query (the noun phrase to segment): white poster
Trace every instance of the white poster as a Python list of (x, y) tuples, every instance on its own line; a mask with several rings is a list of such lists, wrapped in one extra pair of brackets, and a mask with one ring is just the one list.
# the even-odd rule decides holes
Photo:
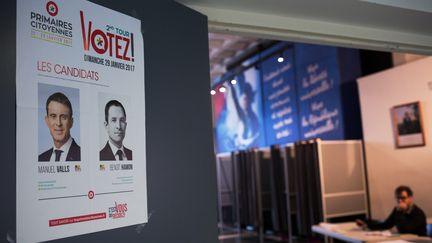
[(140, 20), (128, 16), (83, 0), (68, 1), (64, 0), (17, 0), (17, 71), (16, 75), (17, 109), (17, 142), (16, 146), (17, 170), (17, 242), (39, 242), (138, 224), (147, 222), (146, 160), (145, 129), (144, 68), (144, 54)]

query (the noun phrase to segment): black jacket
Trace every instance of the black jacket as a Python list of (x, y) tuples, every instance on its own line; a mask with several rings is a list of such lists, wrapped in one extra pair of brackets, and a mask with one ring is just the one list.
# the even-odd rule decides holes
[(395, 225), (399, 233), (404, 234), (404, 233), (415, 234), (421, 236), (426, 236), (426, 217), (424, 212), (419, 207), (414, 204), (411, 209), (407, 212), (400, 211), (395, 207), (392, 212), (384, 222), (379, 222), (371, 220), (367, 220), (366, 223), (369, 229), (374, 230), (383, 230), (392, 228)]
[[(107, 142), (105, 146), (100, 152), (100, 160), (103, 161), (116, 161), (115, 156), (108, 142)], [(126, 160), (132, 160), (132, 151), (123, 146), (123, 149), (126, 156)]]
[[(80, 152), (80, 147), (72, 138), (72, 143), (70, 147), (67, 155), (65, 160), (68, 161), (81, 161)], [(53, 152), (53, 148), (52, 148), (48, 150), (39, 155), (38, 161), (42, 161), (47, 162), (45, 161), (50, 161), (51, 156)]]

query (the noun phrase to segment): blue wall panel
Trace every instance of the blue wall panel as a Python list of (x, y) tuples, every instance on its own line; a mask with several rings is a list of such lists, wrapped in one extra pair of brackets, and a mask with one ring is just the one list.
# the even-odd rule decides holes
[[(357, 139), (361, 138), (360, 113), (355, 79), (361, 76), (359, 50), (307, 44), (295, 44), (282, 42), (258, 53), (241, 64), (242, 65), (226, 74), (225, 78), (236, 73), (237, 85), (231, 85), (227, 80), (223, 85), (228, 88), (226, 93), (218, 93), (213, 97), (215, 128), (216, 152), (225, 152), (243, 149), (289, 143), (307, 139), (320, 138), (324, 140), (334, 140)], [(281, 63), (277, 62), (277, 58), (282, 54), (285, 60)], [(245, 95), (247, 89), (252, 89), (252, 95)], [(251, 112), (244, 112), (249, 105)], [(244, 65), (249, 67), (244, 71)]]
[(262, 62), (261, 67), (263, 91), (263, 102), (265, 129), (267, 141), (267, 145), (276, 144), (280, 144), (294, 142), (299, 139), (298, 131), (297, 108), (297, 102), (295, 80), (294, 58), (292, 49), (288, 49), (283, 52), (284, 61), (280, 63), (276, 60), (280, 55), (275, 55)]
[(333, 140), (344, 139), (344, 129), (342, 109), (340, 101), (340, 79), (337, 52), (337, 48), (321, 46), (300, 44), (296, 46), (297, 80), (297, 85), (299, 108), (300, 129), (301, 139), (305, 139), (320, 138), (326, 140)]

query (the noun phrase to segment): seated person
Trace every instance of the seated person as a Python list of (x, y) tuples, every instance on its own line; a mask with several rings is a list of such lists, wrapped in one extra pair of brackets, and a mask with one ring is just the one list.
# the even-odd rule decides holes
[(418, 206), (413, 203), (413, 193), (411, 189), (407, 186), (400, 186), (395, 189), (395, 193), (397, 205), (392, 212), (384, 222), (380, 222), (372, 220), (356, 220), (357, 225), (372, 230), (384, 230), (392, 228), (395, 225), (399, 233), (404, 234), (415, 234), (421, 236), (426, 236), (426, 217), (424, 212)]

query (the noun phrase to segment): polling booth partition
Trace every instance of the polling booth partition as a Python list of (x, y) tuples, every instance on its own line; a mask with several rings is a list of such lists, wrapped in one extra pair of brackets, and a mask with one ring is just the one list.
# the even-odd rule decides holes
[(348, 221), (368, 215), (368, 202), (362, 144), (360, 140), (334, 141), (323, 141), (318, 139), (298, 142), (294, 144), (272, 146), (272, 148), (254, 149), (221, 154), (217, 156), (217, 175), (219, 187), (218, 196), (220, 233), (243, 233), (247, 232), (258, 237), (262, 240), (266, 238), (276, 238), (280, 240), (306, 240), (315, 237), (310, 226), (323, 222), (339, 222)]

